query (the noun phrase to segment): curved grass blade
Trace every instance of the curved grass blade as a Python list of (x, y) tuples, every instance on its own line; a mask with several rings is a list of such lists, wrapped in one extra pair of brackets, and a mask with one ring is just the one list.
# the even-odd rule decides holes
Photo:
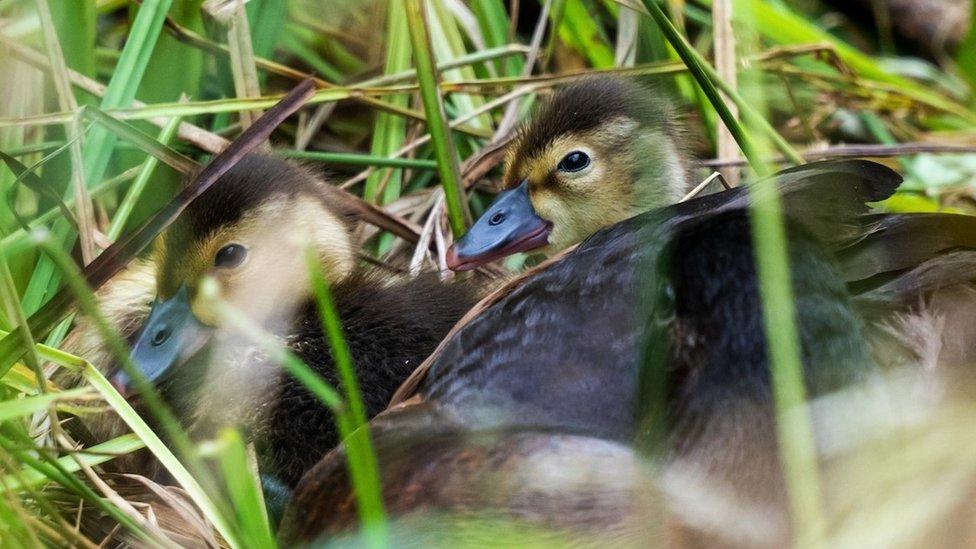
[(183, 174), (195, 173), (201, 167), (198, 163), (185, 155), (169, 147), (132, 125), (114, 118), (97, 108), (88, 106), (83, 108), (82, 112), (83, 116), (96, 123), (116, 136), (132, 143), (142, 150), (167, 164)]

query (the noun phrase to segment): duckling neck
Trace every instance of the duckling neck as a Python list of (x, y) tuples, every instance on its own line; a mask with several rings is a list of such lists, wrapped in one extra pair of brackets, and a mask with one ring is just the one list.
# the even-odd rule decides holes
[(681, 200), (688, 190), (689, 175), (687, 171), (687, 161), (676, 138), (665, 131), (645, 131), (631, 146), (630, 156), (635, 159), (633, 199), (635, 214), (676, 203)]
[[(432, 351), (458, 319), (474, 304), (476, 292), (464, 285), (443, 284), (432, 274), (390, 284), (373, 274), (356, 272), (331, 287), (367, 414), (371, 418), (385, 408), (396, 388)], [(295, 485), (303, 473), (339, 442), (331, 413), (300, 382), (283, 373), (267, 417), (262, 420), (257, 435), (266, 469), (291, 488)], [(289, 348), (332, 386), (338, 386), (338, 374), (327, 337), (322, 331), (316, 303), (310, 301), (288, 336)]]

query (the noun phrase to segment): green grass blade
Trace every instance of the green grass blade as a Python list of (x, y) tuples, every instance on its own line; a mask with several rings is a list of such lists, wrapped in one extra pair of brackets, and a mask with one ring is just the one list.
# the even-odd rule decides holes
[(240, 539), (247, 548), (273, 548), (277, 546), (268, 518), (260, 483), (254, 469), (250, 465), (247, 449), (239, 432), (233, 429), (225, 429), (219, 435), (214, 449), (230, 500), (236, 514)]
[[(612, 67), (614, 63), (614, 54), (606, 40), (605, 35), (598, 26), (597, 19), (593, 17), (582, 0), (558, 0), (565, 3), (564, 10), (557, 32), (562, 41), (573, 48), (589, 60), (592, 67), (599, 68)], [(550, 16), (559, 15), (551, 12)]]
[[(411, 49), (405, 3), (401, 2), (391, 2), (387, 11), (386, 56), (384, 71), (387, 75), (397, 74), (410, 68)], [(371, 154), (375, 156), (389, 156), (402, 147), (406, 134), (406, 121), (401, 117), (383, 112), (377, 115), (371, 146)], [(378, 170), (369, 176), (365, 184), (363, 198), (369, 202), (382, 205), (394, 201), (400, 194), (403, 174), (399, 169), (388, 175), (385, 171)], [(391, 103), (406, 108), (409, 104), (409, 96), (398, 95), (384, 98)], [(381, 185), (385, 179), (385, 185), (381, 190)]]
[(338, 423), (346, 450), (347, 461), (367, 544), (372, 547), (388, 547), (390, 540), (382, 498), (378, 463), (373, 447), (364, 404), (360, 393), (353, 366), (351, 354), (342, 331), (341, 321), (317, 255), (310, 250), (307, 260), (318, 306), (322, 327), (328, 338), (333, 358), (349, 410), (338, 415)]
[[(158, 165), (159, 159), (155, 156), (150, 156), (144, 162), (140, 168), (138, 175), (131, 185), (122, 201), (117, 208), (107, 231), (108, 238), (114, 240), (119, 237), (134, 208)], [(164, 146), (168, 146), (177, 132), (181, 119), (174, 116), (159, 133), (158, 142)]]
[(61, 401), (75, 399), (85, 396), (91, 396), (91, 390), (87, 388), (80, 388), (67, 391), (59, 392), (8, 400), (0, 402), (0, 422), (20, 418), (46, 410), (52, 404)]
[[(749, 212), (758, 280), (776, 416), (777, 438), (780, 450), (780, 460), (791, 510), (794, 543), (799, 547), (817, 546), (822, 543), (826, 524), (824, 514), (826, 510), (821, 489), (812, 418), (808, 407), (794, 297), (786, 226), (780, 197), (774, 178), (749, 186), (750, 200)], [(755, 73), (746, 73), (743, 79), (743, 90), (747, 88), (753, 108), (765, 109), (765, 93), (760, 81), (749, 81), (759, 76)], [(738, 32), (741, 44), (757, 48), (756, 25), (749, 23), (754, 13), (746, 11), (743, 15), (745, 24)]]
[(133, 126), (117, 119), (94, 107), (86, 107), (83, 112), (86, 118), (90, 119), (116, 136), (132, 143), (148, 154), (164, 162), (183, 174), (193, 173), (199, 170), (200, 165), (189, 157), (167, 146), (156, 139)]
[[(481, 0), (476, 2), (472, 2), (470, 6), (478, 21), (486, 42), (490, 46), (498, 47), (509, 42), (509, 18), (502, 0)], [(520, 58), (506, 59), (504, 63), (496, 62), (496, 69), (498, 73), (508, 76), (516, 76), (522, 74), (524, 63)]]
[[(519, 44), (510, 44), (478, 51), (458, 56), (450, 60), (437, 63), (437, 71), (442, 71), (498, 59), (512, 57), (507, 61), (522, 61), (519, 57), (529, 51), (526, 47)], [(416, 72), (412, 68), (395, 73), (375, 77), (356, 83), (360, 87), (382, 87), (410, 81), (416, 79)]]
[(454, 237), (459, 238), (466, 231), (466, 220), (469, 216), (463, 195), (458, 161), (454, 143), (447, 125), (443, 102), (437, 83), (437, 74), (424, 12), (424, 4), (419, 0), (406, 0), (406, 7), (410, 33), (421, 94), (427, 118), (427, 122), (444, 192), (449, 221)]
[[(145, 448), (145, 443), (134, 434), (129, 433), (96, 445), (77, 451), (74, 456), (63, 456), (57, 460), (67, 472), (74, 473), (82, 469), (75, 458), (82, 460), (86, 465), (91, 466), (99, 465), (116, 458)], [(17, 491), (40, 484), (49, 479), (38, 471), (33, 469), (26, 469), (18, 475), (9, 475), (2, 483), (7, 490)]]
[(96, 10), (96, 0), (49, 0), (55, 26), (66, 63), (71, 69), (88, 76), (93, 76), (95, 72)]
[(404, 158), (393, 158), (389, 157), (350, 153), (334, 153), (315, 151), (302, 151), (286, 149), (277, 149), (275, 154), (297, 159), (345, 165), (381, 167), (437, 170), (437, 164), (434, 160)]
[(656, 0), (645, 0), (645, 5), (649, 13), (688, 68), (690, 72), (722, 119), (752, 167), (758, 174), (766, 174), (768, 170), (758, 153), (752, 138), (731, 112), (719, 93), (715, 83), (718, 79), (710, 75), (707, 68), (708, 64), (678, 31), (668, 18)]

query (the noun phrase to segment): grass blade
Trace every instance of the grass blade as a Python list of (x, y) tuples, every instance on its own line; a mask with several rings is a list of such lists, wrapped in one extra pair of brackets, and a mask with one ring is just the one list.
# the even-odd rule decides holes
[(50, 405), (59, 401), (77, 399), (81, 397), (93, 395), (89, 388), (80, 388), (67, 391), (51, 393), (17, 399), (7, 400), (0, 402), (0, 421), (8, 421), (12, 419), (24, 417), (39, 412), (46, 410)]
[[(123, 455), (145, 448), (145, 443), (134, 434), (126, 434), (79, 451), (73, 456), (65, 456), (57, 459), (66, 472), (73, 473), (81, 469), (75, 458), (79, 459), (89, 466), (99, 465)], [(9, 475), (2, 483), (7, 490), (16, 491), (45, 482), (49, 479), (37, 470), (30, 469), (22, 471), (15, 479), (13, 475)]]
[(437, 75), (428, 32), (424, 5), (421, 0), (406, 0), (407, 15), (421, 95), (427, 117), (427, 122), (445, 196), (449, 223), (455, 238), (459, 238), (466, 231), (466, 220), (469, 216), (463, 195), (457, 155), (452, 137), (447, 126), (443, 102), (437, 83)]
[[(146, 187), (159, 162), (158, 157), (150, 156), (144, 162), (140, 169), (139, 173), (116, 210), (106, 234), (108, 238), (114, 240), (119, 237), (136, 204)], [(174, 117), (163, 129), (158, 138), (158, 142), (164, 146), (168, 146), (178, 129), (181, 121), (180, 117)]]
[(246, 447), (240, 433), (233, 429), (225, 429), (219, 435), (214, 449), (230, 500), (237, 517), (236, 523), (239, 528), (239, 539), (248, 548), (276, 548), (275, 539), (269, 521), (260, 484), (255, 469), (251, 467)]
[(327, 335), (348, 410), (337, 414), (338, 425), (346, 451), (347, 463), (367, 544), (371, 547), (389, 547), (390, 541), (380, 486), (379, 468), (372, 443), (364, 405), (358, 386), (349, 349), (342, 331), (341, 321), (317, 255), (310, 250), (307, 260), (316, 297), (323, 330)]
[(183, 174), (189, 174), (199, 170), (200, 165), (192, 159), (181, 153), (176, 151), (135, 127), (117, 119), (94, 107), (85, 107), (83, 110), (84, 116), (117, 136), (134, 144), (142, 150), (172, 167)]
[[(231, 68), (236, 96), (244, 98), (249, 97), (259, 97), (261, 93), (255, 62), (248, 17), (242, 1), (238, 1), (229, 22), (228, 35), (228, 44), (230, 52)], [(240, 120), (243, 129), (249, 127), (261, 114), (260, 110), (249, 110), (240, 112)]]

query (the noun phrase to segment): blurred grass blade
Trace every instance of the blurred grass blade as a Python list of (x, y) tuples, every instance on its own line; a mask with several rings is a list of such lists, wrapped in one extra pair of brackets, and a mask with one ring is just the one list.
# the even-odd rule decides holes
[[(748, 186), (750, 201), (749, 212), (767, 351), (770, 366), (776, 431), (782, 473), (789, 505), (793, 542), (798, 547), (813, 547), (823, 545), (827, 509), (822, 491), (813, 422), (808, 403), (797, 321), (797, 303), (794, 298), (786, 225), (780, 194), (776, 188), (774, 177)], [(743, 28), (738, 29), (740, 42), (747, 47), (758, 49), (759, 42), (753, 17), (757, 14), (746, 9), (738, 13), (744, 20)], [(750, 97), (749, 108), (758, 111), (766, 109), (765, 87), (745, 80)], [(758, 73), (748, 73), (744, 78), (760, 78)], [(765, 121), (765, 117), (760, 114), (755, 117)]]
[(337, 414), (337, 422), (346, 451), (346, 460), (358, 505), (359, 516), (362, 523), (366, 542), (371, 547), (389, 547), (390, 541), (381, 491), (379, 468), (373, 447), (365, 409), (353, 366), (351, 354), (342, 331), (341, 321), (317, 255), (310, 248), (307, 261), (317, 302), (323, 332), (327, 335), (332, 356), (337, 369), (348, 410)]
[(407, 17), (422, 100), (424, 104), (431, 141), (438, 164), (441, 181), (444, 190), (449, 222), (455, 238), (459, 238), (466, 231), (466, 220), (469, 216), (462, 189), (457, 155), (452, 137), (447, 125), (442, 98), (437, 83), (437, 75), (428, 32), (423, 0), (406, 0)]
[[(961, 73), (970, 85), (971, 89), (976, 89), (976, 9), (970, 8), (970, 15), (969, 30), (963, 42), (958, 46), (955, 60), (959, 67)], [(976, 103), (976, 97), (972, 100)]]
[[(79, 471), (80, 467), (75, 458), (79, 459), (89, 466), (95, 466), (136, 451), (146, 447), (144, 442), (136, 435), (129, 433), (96, 445), (77, 451), (74, 456), (64, 456), (58, 459), (65, 471), (72, 473)], [(17, 479), (11, 474), (2, 482), (6, 490), (16, 491), (45, 482), (50, 479), (32, 468), (21, 472)]]
[(148, 154), (164, 162), (183, 174), (190, 174), (200, 169), (199, 164), (185, 155), (172, 149), (134, 126), (116, 119), (94, 107), (84, 107), (83, 112), (85, 117), (95, 122), (115, 135), (134, 144)]
[[(305, 81), (297, 86), (274, 107), (269, 110), (209, 164), (201, 170), (196, 179), (171, 201), (165, 205), (128, 237), (112, 245), (85, 269), (86, 282), (95, 290), (122, 269), (130, 260), (150, 243), (158, 233), (171, 223), (190, 202), (213, 185), (220, 177), (245, 155), (267, 139), (271, 133), (281, 122), (300, 108), (314, 93), (313, 81)], [(35, 334), (46, 334), (66, 314), (73, 301), (72, 292), (63, 289), (30, 318), (29, 325)], [(16, 337), (9, 335), (0, 340), (0, 371), (5, 371), (19, 356)]]
[[(558, 27), (554, 29), (562, 41), (577, 51), (587, 59), (594, 68), (608, 68), (614, 65), (614, 54), (598, 24), (599, 19), (592, 16), (589, 10), (582, 0), (553, 0), (554, 8), (556, 3), (565, 3)], [(559, 14), (552, 12), (551, 17)]]
[(275, 539), (269, 523), (261, 486), (255, 471), (250, 465), (247, 449), (239, 432), (233, 429), (225, 429), (220, 432), (214, 450), (230, 500), (236, 514), (236, 524), (239, 529), (239, 539), (247, 548), (276, 548)]
[(81, 388), (61, 392), (57, 392), (8, 400), (0, 402), (0, 422), (22, 417), (46, 410), (52, 404), (64, 400), (76, 399), (83, 396), (91, 396), (91, 391), (87, 388)]

